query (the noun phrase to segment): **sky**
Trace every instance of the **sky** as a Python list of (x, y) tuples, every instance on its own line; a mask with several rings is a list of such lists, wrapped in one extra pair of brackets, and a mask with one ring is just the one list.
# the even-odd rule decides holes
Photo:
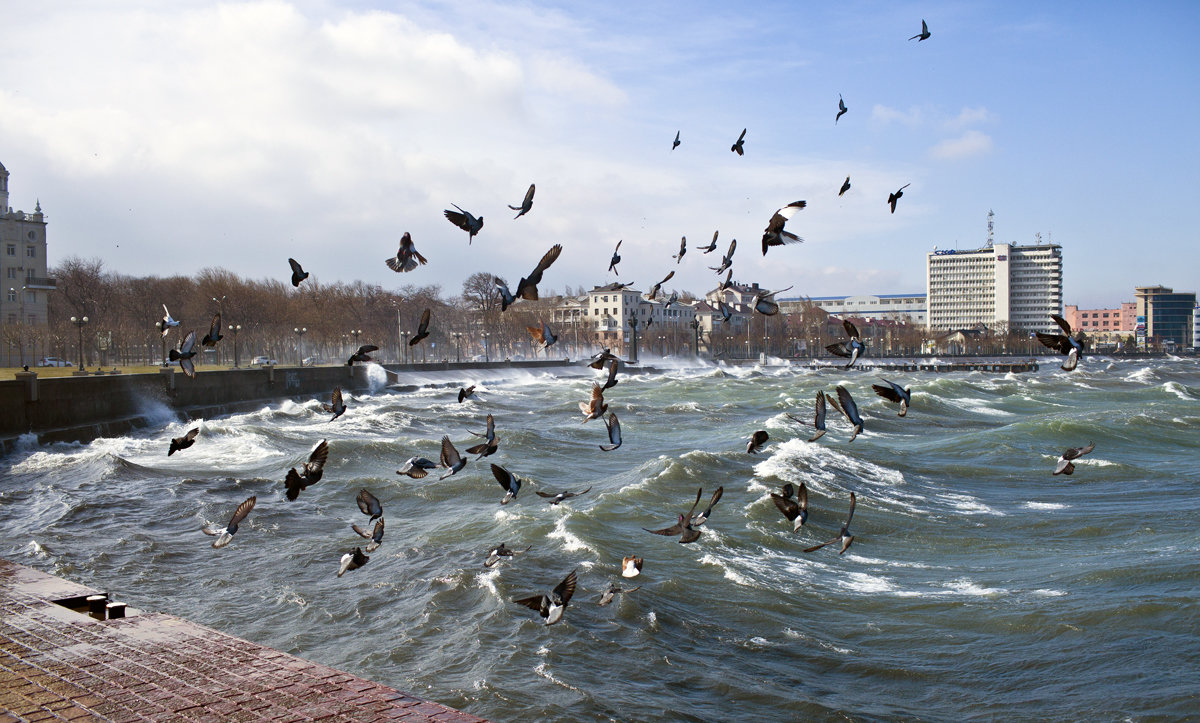
[[(65, 1), (8, 6), (0, 30), (0, 160), (10, 173), (10, 207), (31, 212), (39, 200), (48, 220), (49, 264), (74, 256), (102, 259), (110, 271), (133, 275), (182, 276), (217, 266), (253, 279), (288, 278), (291, 255), (323, 283), (361, 281), (389, 288), (434, 284), (455, 295), (468, 275), (483, 270), (516, 283), (555, 242), (565, 249), (543, 280), (543, 290), (627, 281), (644, 291), (674, 268), (669, 287), (701, 294), (716, 286), (719, 255), (697, 251), (719, 231), (718, 250), (736, 237), (735, 279), (806, 296), (924, 292), (926, 254), (936, 248), (977, 248), (985, 243), (990, 209), (997, 243), (1052, 241), (1064, 247), (1064, 303), (1095, 309), (1133, 300), (1133, 286), (1157, 284), (1200, 291), (1193, 197), (1200, 184), (1200, 3), (990, 2), (569, 3), (468, 0), (405, 3), (280, 0), (229, 2)], [(805, 243), (761, 251), (761, 233), (775, 210), (798, 199), (809, 204), (787, 224)], [(402, 275), (384, 266), (406, 230), (430, 264)], [(441, 215), (456, 204), (485, 219), (474, 242)], [(538, 186), (531, 213), (512, 218), (530, 182)], [(618, 276), (606, 271), (616, 241), (623, 240)], [(892, 215), (887, 194), (910, 183)], [(671, 259), (684, 235), (690, 248), (680, 264)], [(729, 152), (744, 127), (745, 156)], [(835, 123), (839, 93), (850, 110)], [(848, 174), (853, 187), (841, 198), (836, 193)], [(923, 18), (933, 35), (917, 42)]]

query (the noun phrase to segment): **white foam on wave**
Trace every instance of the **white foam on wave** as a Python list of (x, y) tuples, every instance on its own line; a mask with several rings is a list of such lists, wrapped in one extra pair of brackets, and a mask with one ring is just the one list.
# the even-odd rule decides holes
[(887, 578), (860, 572), (847, 572), (836, 579), (837, 586), (856, 592), (867, 593), (891, 593), (898, 592), (896, 586)]
[(1023, 507), (1034, 510), (1056, 510), (1068, 508), (1068, 505), (1060, 503), (1050, 503), (1031, 501), (1024, 503)]
[(950, 398), (943, 398), (944, 401), (965, 411), (973, 413), (991, 416), (1006, 417), (1011, 417), (1016, 415), (1012, 412), (994, 408), (989, 405), (989, 400), (979, 398), (965, 397), (961, 397), (956, 399)]
[(569, 531), (566, 526), (568, 515), (563, 515), (556, 522), (554, 530), (547, 534), (547, 538), (556, 539), (562, 541), (564, 550), (568, 552), (574, 552), (580, 550), (585, 550), (594, 554), (598, 554), (594, 549), (589, 546), (581, 539)]
[(1061, 590), (1049, 589), (1037, 589), (1032, 591), (1032, 594), (1041, 597), (1059, 597), (1067, 595), (1067, 592)]
[(534, 672), (538, 675), (555, 684), (573, 691), (579, 691), (579, 689), (559, 679), (549, 672), (547, 664), (543, 661), (534, 668)]
[(1124, 377), (1124, 381), (1143, 383), (1150, 383), (1158, 380), (1157, 374), (1149, 367), (1143, 367), (1128, 374)]
[(500, 599), (501, 597), (495, 582), (499, 576), (500, 572), (498, 565), (481, 573), (477, 578), (477, 585), (486, 590), (496, 599)]
[(820, 639), (812, 637), (806, 633), (790, 628), (784, 628), (784, 634), (790, 638), (804, 640), (812, 643), (822, 648), (845, 655), (850, 655), (853, 651), (850, 649), (841, 647)]
[(967, 578), (960, 578), (943, 584), (944, 587), (952, 593), (960, 595), (986, 597), (1004, 594), (1009, 591), (1004, 588), (995, 588), (982, 586), (974, 582)]
[[(923, 498), (907, 492), (903, 497), (885, 492), (904, 486), (906, 481), (902, 471), (875, 464), (867, 460), (845, 454), (833, 447), (819, 442), (810, 443), (798, 437), (769, 448), (770, 455), (756, 464), (753, 469), (756, 479), (774, 478), (796, 484), (804, 482), (812, 489), (823, 492), (837, 489), (837, 494), (843, 494), (836, 481), (839, 476), (848, 476), (872, 488), (870, 495), (881, 501), (894, 504), (910, 512), (921, 510), (914, 502)], [(857, 491), (861, 497), (864, 493), (861, 488)]]
[(753, 586), (753, 582), (745, 576), (734, 570), (731, 565), (711, 554), (706, 554), (699, 559), (702, 564), (718, 566), (722, 572), (725, 578), (737, 584), (745, 586)]
[(1172, 393), (1179, 398), (1184, 400), (1193, 401), (1194, 399), (1187, 391), (1185, 387), (1177, 382), (1170, 381), (1163, 384), (1161, 387), (1164, 391)]
[(888, 560), (862, 556), (851, 552), (847, 554), (848, 558), (857, 562), (861, 562), (866, 564), (883, 565), (890, 567), (902, 568), (925, 569), (932, 569), (934, 566), (925, 563)]
[(957, 511), (964, 514), (986, 514), (996, 516), (1006, 516), (1003, 512), (994, 509), (983, 503), (971, 495), (954, 493), (946, 493), (938, 496), (939, 499), (946, 502)]

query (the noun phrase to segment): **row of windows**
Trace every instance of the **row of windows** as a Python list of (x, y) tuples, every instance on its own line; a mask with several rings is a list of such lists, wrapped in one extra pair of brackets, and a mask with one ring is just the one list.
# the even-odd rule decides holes
[[(9, 243), (6, 248), (6, 255), (15, 257), (17, 255), (16, 244)], [(26, 247), (26, 257), (31, 258), (37, 258), (36, 247), (31, 245)]]

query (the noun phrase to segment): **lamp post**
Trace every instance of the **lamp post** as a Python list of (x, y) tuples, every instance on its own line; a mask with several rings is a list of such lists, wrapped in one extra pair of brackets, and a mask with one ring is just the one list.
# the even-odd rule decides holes
[(239, 357), (237, 335), (243, 327), (239, 324), (236, 325), (230, 324), (227, 329), (232, 333), (234, 338), (233, 342), (234, 346), (235, 368), (239, 367), (240, 360)]
[(298, 359), (298, 363), (302, 364), (303, 357), (302, 350), (302, 341), (303, 337), (307, 332), (307, 327), (301, 327), (299, 328), (293, 328), (298, 337), (297, 353)]
[(484, 332), (483, 336), (485, 344), (485, 362), (490, 362), (490, 350), (489, 348), (490, 332)]
[[(18, 343), (20, 358), (20, 365), (24, 367), (23, 327), (26, 321), (25, 317), (24, 302), (27, 287), (23, 286), (20, 292), (19, 305), (20, 303), (17, 329)], [(16, 296), (16, 288), (10, 287), (9, 292), (11, 296)]]
[(638, 321), (636, 317), (632, 317), (627, 321), (632, 331), (631, 346), (631, 352), (629, 355), (629, 359), (631, 363), (638, 363), (638, 337), (637, 333)]
[(456, 363), (461, 363), (461, 344), (460, 344), (462, 336), (463, 336), (461, 332), (453, 332), (452, 335), (455, 341), (456, 347)]
[(82, 348), (82, 329), (89, 321), (88, 317), (86, 316), (79, 318), (72, 316), (69, 320), (78, 327), (78, 335), (79, 371), (84, 371), (84, 358)]
[(400, 332), (402, 339), (402, 343), (404, 354), (405, 364), (410, 363), (410, 348), (408, 343), (408, 339), (411, 333), (409, 330), (403, 330)]
[(750, 343), (749, 336), (745, 342), (746, 346), (746, 359), (750, 359)]
[(693, 355), (697, 357), (699, 356), (700, 342), (700, 321), (698, 317), (694, 317), (691, 323), (693, 330), (694, 338)]
[(352, 330), (349, 332), (354, 338), (354, 346), (355, 352), (359, 345), (358, 341), (359, 337), (362, 332), (361, 328), (356, 330)]

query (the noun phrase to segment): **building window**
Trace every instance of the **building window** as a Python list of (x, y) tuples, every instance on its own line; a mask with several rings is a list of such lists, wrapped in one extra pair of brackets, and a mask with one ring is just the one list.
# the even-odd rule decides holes
[(26, 303), (36, 303), (36, 291), (30, 290), (26, 290)]
[(7, 296), (7, 301), (13, 302), (17, 301), (17, 295), (15, 289), (9, 289)]
[(27, 246), (27, 257), (32, 258), (36, 258), (36, 247), (32, 246)]
[(15, 244), (8, 244), (6, 252), (8, 256), (16, 256), (16, 248)]
[(8, 268), (7, 271), (7, 279), (16, 279), (16, 268)]

